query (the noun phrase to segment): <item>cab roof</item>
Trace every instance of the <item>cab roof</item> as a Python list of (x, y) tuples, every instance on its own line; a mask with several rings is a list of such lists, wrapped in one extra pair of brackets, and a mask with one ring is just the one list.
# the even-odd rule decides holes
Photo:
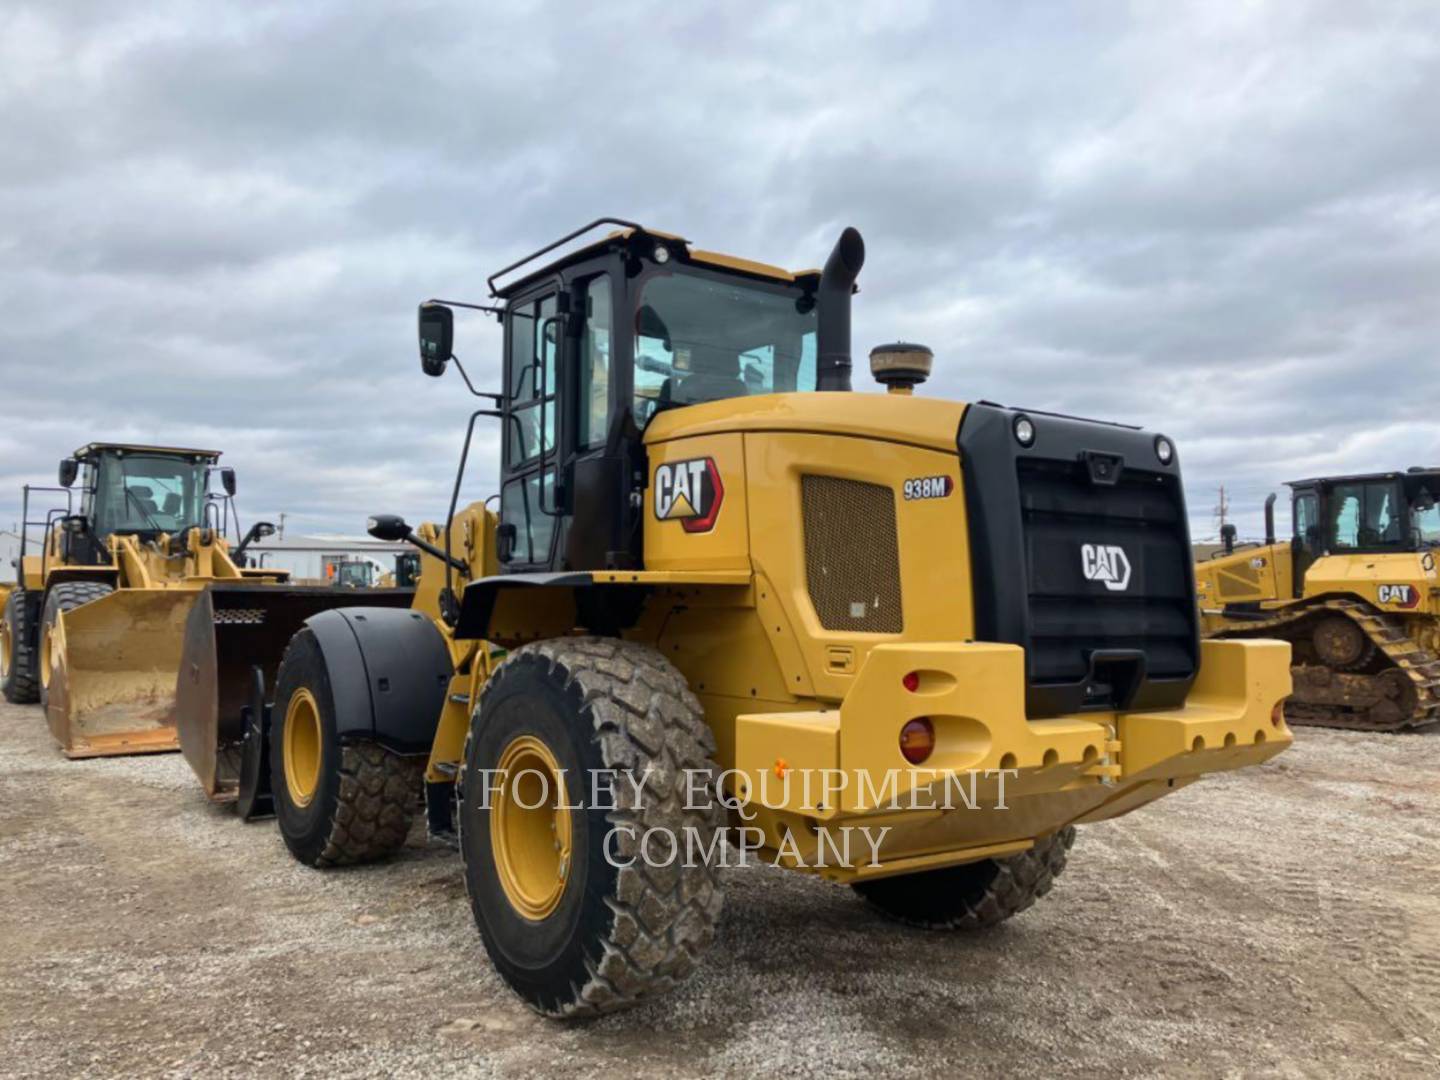
[(72, 456), (83, 461), (105, 451), (141, 452), (150, 454), (183, 457), (199, 457), (218, 459), (222, 451), (203, 449), (159, 446), (143, 444), (112, 442), (92, 442), (77, 449)]
[[(491, 275), (489, 281), (492, 295), (507, 299), (541, 277), (610, 250), (629, 250), (639, 254), (651, 255), (657, 247), (665, 247), (668, 258), (786, 284), (818, 280), (820, 271), (816, 269), (793, 271), (741, 257), (696, 248), (681, 236), (615, 218), (601, 218)], [(607, 224), (621, 227), (536, 266), (530, 266), (534, 261)], [(497, 285), (498, 279), (526, 267), (522, 275), (505, 284)]]
[(1440, 467), (1413, 467), (1407, 470), (1331, 476), (1292, 481), (1286, 483), (1293, 488), (1344, 483), (1356, 483), (1401, 480), (1420, 478), (1440, 478)]

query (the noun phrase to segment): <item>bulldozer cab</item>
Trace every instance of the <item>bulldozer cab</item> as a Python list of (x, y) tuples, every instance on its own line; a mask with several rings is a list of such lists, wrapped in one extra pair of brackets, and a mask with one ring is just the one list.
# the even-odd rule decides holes
[[(504, 328), (503, 392), (494, 396), (503, 428), (497, 552), (505, 573), (639, 568), (645, 467), (641, 437), (647, 424), (662, 411), (727, 398), (821, 389), (823, 369), (818, 346), (824, 276), (818, 271), (794, 273), (759, 263), (692, 249), (682, 238), (606, 218), (491, 276), (491, 287)], [(451, 311), (444, 302), (431, 301), (420, 312), (421, 352), (427, 373), (440, 374), (451, 355)], [(563, 244), (607, 222), (621, 229), (518, 277), (510, 276)], [(853, 274), (830, 291), (843, 291), (846, 338)], [(849, 254), (857, 272), (864, 248), (854, 230)]]
[(1327, 555), (1382, 554), (1425, 551), (1440, 546), (1440, 469), (1412, 469), (1403, 473), (1395, 472), (1324, 478), (1292, 482), (1294, 571), (1296, 596), (1303, 595), (1304, 573), (1317, 558)]

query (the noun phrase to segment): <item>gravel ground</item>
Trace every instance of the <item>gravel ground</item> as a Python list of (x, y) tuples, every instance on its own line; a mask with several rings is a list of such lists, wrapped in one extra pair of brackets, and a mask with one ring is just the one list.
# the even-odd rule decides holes
[(880, 922), (845, 889), (763, 868), (731, 872), (723, 931), (702, 973), (671, 997), (641, 1010), (569, 1028), (538, 1019), (509, 995), (486, 961), (467, 908), (458, 857), (415, 836), (402, 856), (382, 866), (320, 873), (293, 863), (270, 823), (245, 825), (205, 802), (179, 755), (69, 763), (50, 746), (39, 709), (0, 705), (0, 1074), (29, 1076), (210, 1074), (355, 1075), (746, 1075), (777, 1070), (792, 1076), (971, 1075), (1436, 1075), (1440, 1049), (1440, 736), (1362, 736), (1305, 729), (1296, 748), (1262, 768), (1205, 781), (1120, 821), (1082, 828), (1066, 874), (1050, 897), (1005, 927), (974, 937), (917, 933)]

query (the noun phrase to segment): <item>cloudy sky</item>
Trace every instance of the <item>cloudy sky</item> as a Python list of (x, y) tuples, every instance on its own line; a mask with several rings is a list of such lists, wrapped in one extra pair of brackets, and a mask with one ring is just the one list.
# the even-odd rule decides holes
[[(1433, 3), (899, 3), (842, 5), (640, 2), (548, 4), (200, 3), (6, 2), (0, 6), (0, 529), (12, 527), (22, 481), (53, 482), (56, 459), (92, 437), (214, 445), (240, 473), (242, 517), (288, 515), (291, 530), (359, 532), (369, 511), (442, 516), (470, 403), (457, 379), (426, 380), (414, 360), (414, 305), (427, 296), (482, 299), (488, 271), (602, 213), (634, 218), (714, 248), (794, 267), (817, 265), (846, 223), (863, 230), (869, 254), (856, 311), (856, 354), (895, 337), (927, 342), (938, 356), (930, 392), (1133, 422), (1173, 434), (1182, 449), (1196, 538), (1212, 534), (1217, 488), (1226, 484), (1243, 534), (1255, 532), (1263, 494), (1296, 476), (1440, 463), (1440, 303), (1440, 12)], [(456, 348), (482, 383), (497, 382), (498, 328), (478, 317), (461, 325)], [(496, 439), (486, 429), (466, 494), (494, 491)]]

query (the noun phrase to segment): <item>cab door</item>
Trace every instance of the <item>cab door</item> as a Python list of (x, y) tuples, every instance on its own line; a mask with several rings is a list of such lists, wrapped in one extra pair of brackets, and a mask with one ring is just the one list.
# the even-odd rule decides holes
[(506, 390), (503, 414), (499, 556), (507, 572), (550, 568), (560, 508), (555, 504), (556, 434), (559, 418), (556, 406), (559, 351), (564, 339), (558, 289), (553, 284), (508, 303), (505, 326), (505, 368)]
[(1323, 550), (1323, 544), (1318, 493), (1313, 490), (1300, 490), (1295, 493), (1292, 504), (1294, 531), (1292, 542), (1293, 594), (1296, 598), (1304, 596), (1304, 578), (1306, 572)]

